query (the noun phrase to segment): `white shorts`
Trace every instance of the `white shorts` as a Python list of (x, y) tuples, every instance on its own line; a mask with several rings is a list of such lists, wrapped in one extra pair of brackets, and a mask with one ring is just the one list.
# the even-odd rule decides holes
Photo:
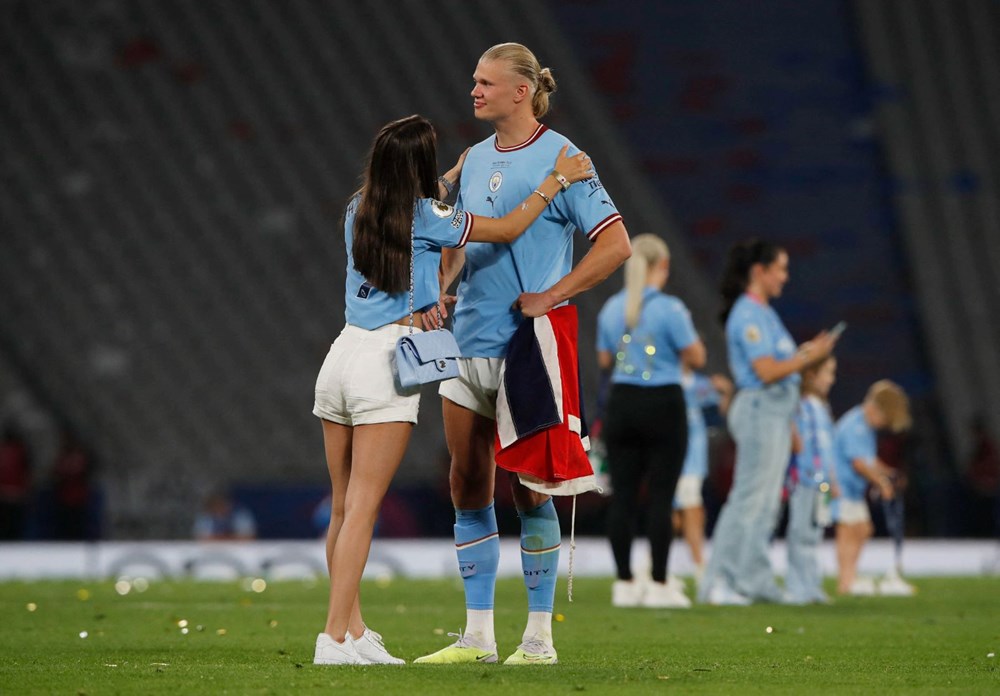
[(332, 346), (320, 370), (315, 387), (314, 414), (322, 419), (349, 426), (390, 422), (417, 422), (420, 392), (419, 388), (404, 391), (397, 383), (393, 364), (395, 347), (398, 338), (408, 333), (409, 327), (390, 324), (371, 331), (350, 325), (345, 327)]
[(692, 475), (683, 475), (679, 477), (675, 493), (674, 502), (675, 509), (685, 509), (703, 507), (702, 486), (703, 488), (703, 477)]
[(870, 522), (871, 518), (868, 503), (864, 500), (854, 500), (841, 498), (837, 502), (837, 507), (836, 522), (842, 524), (856, 524)]
[(460, 376), (443, 382), (439, 388), (439, 395), (453, 402), (489, 419), (496, 420), (496, 403), (503, 358), (490, 358), (474, 357), (458, 359)]

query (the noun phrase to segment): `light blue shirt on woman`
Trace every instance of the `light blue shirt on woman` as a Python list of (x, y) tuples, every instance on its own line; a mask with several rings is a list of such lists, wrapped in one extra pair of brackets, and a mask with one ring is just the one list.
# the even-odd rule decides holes
[[(726, 322), (726, 334), (730, 367), (738, 389), (761, 388), (764, 384), (753, 368), (753, 362), (760, 358), (769, 356), (779, 360), (789, 359), (796, 353), (797, 346), (775, 310), (770, 305), (744, 293), (736, 301)], [(800, 384), (800, 375), (795, 372), (774, 384)]]
[(648, 286), (643, 289), (641, 310), (637, 324), (631, 331), (627, 331), (625, 315), (626, 291), (622, 290), (608, 299), (598, 316), (598, 329), (597, 348), (615, 355), (615, 365), (611, 379), (612, 383), (645, 386), (662, 386), (681, 383), (680, 352), (695, 343), (698, 339), (689, 311), (681, 300)]
[[(474, 215), (434, 199), (422, 198), (415, 202), (413, 229), (413, 266), (414, 310), (420, 310), (436, 303), (441, 293), (438, 274), (442, 247), (460, 248), (465, 245), (474, 224)], [(345, 241), (348, 258), (345, 298), (345, 319), (348, 324), (369, 330), (376, 329), (409, 315), (409, 289), (396, 293), (386, 293), (376, 288), (355, 269), (353, 258), (353, 227), (360, 196), (355, 196), (348, 205), (345, 217)]]

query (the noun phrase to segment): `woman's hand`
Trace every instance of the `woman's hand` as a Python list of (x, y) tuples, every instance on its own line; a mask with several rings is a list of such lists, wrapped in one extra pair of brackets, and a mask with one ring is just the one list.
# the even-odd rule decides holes
[(802, 358), (806, 366), (820, 362), (832, 354), (839, 337), (826, 331), (821, 331), (815, 338), (800, 345), (798, 349), (798, 353)]
[(572, 184), (590, 178), (594, 176), (591, 160), (584, 152), (580, 152), (573, 156), (566, 156), (569, 145), (564, 145), (561, 149), (555, 161), (554, 168)]
[(461, 172), (463, 168), (465, 159), (471, 148), (466, 148), (460, 155), (455, 165), (442, 176), (453, 186), (457, 184), (460, 178)]
[(449, 315), (447, 308), (448, 305), (454, 305), (457, 301), (457, 297), (452, 295), (442, 294), (439, 299), (438, 303), (432, 308), (424, 312), (422, 316), (422, 323), (424, 330), (431, 331), (439, 328), (443, 326), (445, 320)]

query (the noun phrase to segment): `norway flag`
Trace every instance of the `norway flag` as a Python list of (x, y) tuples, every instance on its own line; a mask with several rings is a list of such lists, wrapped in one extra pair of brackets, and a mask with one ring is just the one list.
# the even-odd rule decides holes
[(589, 443), (581, 406), (577, 346), (578, 319), (576, 307), (568, 305), (550, 311), (545, 316), (523, 321), (510, 341), (501, 371), (497, 402), (495, 457), (497, 465), (506, 470), (518, 473), (521, 481), (526, 487), (548, 495), (571, 495), (599, 489), (587, 452)]

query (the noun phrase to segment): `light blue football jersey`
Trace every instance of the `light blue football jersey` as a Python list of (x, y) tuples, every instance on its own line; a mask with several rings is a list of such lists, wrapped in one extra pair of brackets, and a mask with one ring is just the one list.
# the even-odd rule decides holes
[(815, 488), (824, 482), (830, 483), (836, 466), (834, 451), (834, 425), (827, 405), (820, 399), (812, 394), (801, 399), (796, 416), (796, 424), (802, 443), (802, 450), (793, 456), (792, 465), (795, 471), (796, 480), (802, 485)]
[(681, 382), (684, 392), (687, 412), (688, 432), (688, 445), (681, 476), (697, 476), (704, 479), (708, 472), (708, 437), (703, 408), (720, 404), (720, 396), (709, 378), (696, 372), (682, 376)]
[(632, 331), (627, 331), (625, 314), (626, 290), (620, 291), (607, 300), (598, 316), (598, 331), (597, 346), (599, 350), (609, 352), (616, 358), (611, 383), (644, 386), (660, 386), (681, 383), (680, 351), (692, 345), (698, 338), (689, 311), (681, 300), (647, 286), (643, 291), (643, 302), (638, 322)]
[[(776, 312), (770, 305), (759, 301), (744, 293), (735, 303), (726, 322), (726, 333), (729, 363), (737, 388), (759, 388), (764, 385), (751, 366), (754, 360), (770, 355), (777, 360), (787, 360), (795, 354), (797, 346)], [(778, 384), (798, 384), (801, 378), (797, 372), (779, 380)]]
[[(531, 227), (511, 244), (471, 243), (467, 246), (455, 314), (454, 329), (463, 357), (503, 357), (508, 343), (522, 317), (512, 306), (521, 292), (540, 292), (548, 289), (572, 270), (574, 230), (582, 230), (592, 242), (605, 229), (622, 218), (596, 174), (592, 179), (573, 184), (568, 191), (558, 193)], [(542, 125), (521, 145), (508, 148), (498, 147), (495, 134), (472, 147), (463, 166), (458, 206), (477, 215), (499, 218), (511, 211), (532, 193), (551, 171), (561, 147), (570, 143), (569, 155), (580, 151), (563, 136)]]
[[(414, 290), (414, 311), (436, 304), (440, 295), (439, 268), (442, 247), (462, 247), (466, 242), (474, 224), (474, 216), (462, 210), (432, 199), (426, 198), (416, 200), (414, 211), (414, 252), (413, 256)], [(345, 217), (345, 242), (348, 259), (345, 295), (345, 319), (348, 324), (370, 330), (388, 324), (409, 315), (409, 292), (387, 293), (375, 288), (355, 269), (353, 259), (353, 224), (360, 197), (356, 196), (349, 202)]]
[(843, 498), (849, 500), (863, 500), (868, 486), (868, 481), (854, 469), (853, 462), (857, 459), (861, 459), (871, 466), (877, 457), (877, 437), (875, 431), (869, 426), (864, 417), (863, 407), (859, 405), (850, 410), (840, 418), (835, 427), (836, 474)]

